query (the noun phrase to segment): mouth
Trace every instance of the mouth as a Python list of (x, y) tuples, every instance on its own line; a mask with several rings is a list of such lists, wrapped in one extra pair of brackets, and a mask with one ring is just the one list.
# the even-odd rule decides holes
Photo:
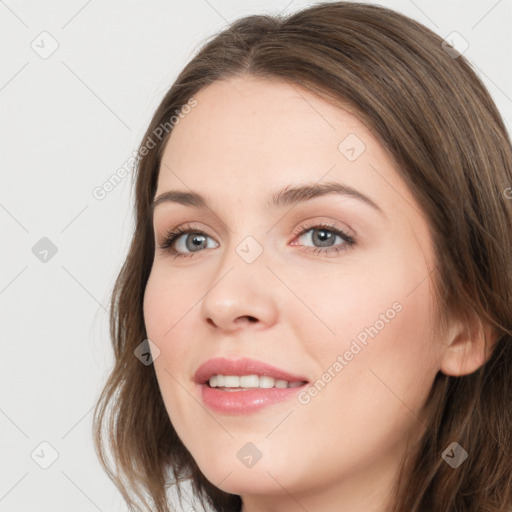
[(204, 405), (215, 412), (230, 415), (253, 413), (273, 404), (288, 401), (308, 385), (309, 381), (303, 376), (294, 375), (289, 372), (262, 362), (245, 358), (234, 360), (223, 358), (216, 358), (208, 361), (199, 367), (195, 374), (194, 379), (199, 388), (199, 394)]

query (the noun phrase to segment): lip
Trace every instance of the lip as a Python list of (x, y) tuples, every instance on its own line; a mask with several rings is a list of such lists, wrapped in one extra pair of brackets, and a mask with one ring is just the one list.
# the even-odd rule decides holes
[[(309, 383), (308, 379), (302, 376), (291, 373), (263, 362), (247, 358), (243, 358), (235, 360), (224, 358), (215, 358), (207, 361), (200, 366), (195, 373), (194, 380), (199, 388), (202, 401), (209, 408), (217, 412), (230, 415), (245, 414), (257, 411), (269, 405), (289, 400), (306, 387)], [(307, 381), (303, 385), (291, 388), (253, 388), (237, 391), (225, 391), (210, 387), (208, 381), (211, 376), (216, 374), (241, 376), (254, 374), (262, 376), (267, 376), (292, 382), (301, 381)]]

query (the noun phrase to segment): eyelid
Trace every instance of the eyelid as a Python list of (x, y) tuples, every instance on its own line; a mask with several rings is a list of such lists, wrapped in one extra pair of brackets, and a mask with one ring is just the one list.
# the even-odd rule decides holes
[(214, 240), (218, 245), (218, 243), (213, 235), (209, 234), (207, 229), (202, 228), (198, 225), (193, 222), (186, 222), (188, 223), (181, 224), (174, 228), (165, 230), (160, 243), (158, 245), (160, 249), (164, 249), (163, 247), (170, 238), (173, 237), (173, 244), (182, 234), (197, 233), (201, 233), (205, 235)]
[[(326, 216), (319, 217), (315, 217), (306, 221), (302, 222), (294, 229), (293, 234), (296, 236), (301, 234), (303, 230), (310, 229), (316, 227), (323, 226), (327, 229), (332, 229), (341, 231), (352, 238), (357, 238), (356, 232), (348, 226), (348, 225), (337, 220)], [(327, 221), (324, 219), (328, 219)]]

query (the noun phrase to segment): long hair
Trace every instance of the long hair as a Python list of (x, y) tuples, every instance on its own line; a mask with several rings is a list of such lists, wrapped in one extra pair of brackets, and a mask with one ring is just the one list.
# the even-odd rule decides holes
[[(168, 512), (167, 490), (175, 484), (180, 497), (180, 482), (188, 477), (200, 501), (218, 512), (239, 511), (242, 497), (219, 490), (207, 480), (175, 432), (165, 408), (152, 364), (146, 367), (134, 355), (134, 351), (147, 337), (143, 315), (143, 298), (155, 251), (150, 204), (154, 198), (162, 152), (172, 131), (172, 117), (178, 122), (184, 108), (201, 89), (216, 81), (241, 76), (278, 79), (304, 87), (333, 104), (347, 106), (367, 126), (392, 157), (398, 171), (426, 215), (434, 243), (436, 263), (433, 279), (439, 335), (451, 315), (490, 324), (497, 334), (492, 354), (474, 373), (455, 377), (438, 372), (428, 398), (432, 413), (420, 441), (410, 456), (411, 465), (398, 478), (393, 512), (510, 512), (512, 508), (511, 434), (512, 416), (512, 204), (507, 193), (512, 185), (512, 148), (504, 123), (490, 95), (466, 59), (448, 48), (440, 37), (422, 25), (401, 14), (380, 6), (348, 2), (325, 2), (286, 16), (254, 15), (239, 19), (208, 40), (187, 64), (159, 105), (140, 145), (135, 172), (135, 227), (131, 245), (112, 292), (110, 325), (115, 364), (97, 403), (93, 426), (97, 453), (110, 478), (114, 481), (132, 511), (139, 500), (149, 511)], [(440, 455), (455, 440), (469, 453), (469, 459), (454, 471)]]

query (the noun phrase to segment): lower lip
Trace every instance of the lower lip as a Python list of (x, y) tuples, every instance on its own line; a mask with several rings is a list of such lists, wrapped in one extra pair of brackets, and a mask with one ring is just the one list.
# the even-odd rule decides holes
[(208, 384), (199, 385), (201, 389), (201, 397), (204, 404), (215, 411), (226, 414), (243, 414), (257, 411), (269, 405), (285, 401), (290, 399), (307, 386), (306, 384), (292, 388), (250, 388), (246, 390), (234, 391), (223, 391), (215, 388), (211, 388)]

